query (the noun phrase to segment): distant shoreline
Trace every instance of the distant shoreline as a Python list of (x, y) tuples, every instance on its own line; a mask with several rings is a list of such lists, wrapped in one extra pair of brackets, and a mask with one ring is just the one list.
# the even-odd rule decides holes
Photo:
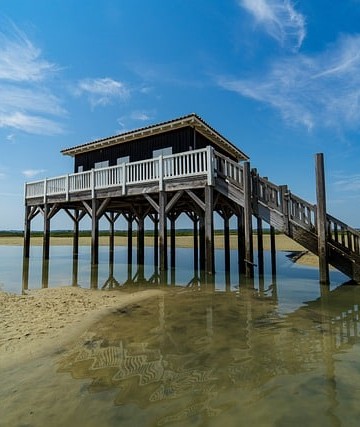
[[(318, 257), (306, 251), (302, 246), (283, 234), (276, 234), (275, 238), (276, 244), (276, 250), (297, 253), (300, 255), (295, 261), (299, 264), (316, 267), (318, 266)], [(23, 246), (23, 237), (19, 236), (13, 236), (9, 235), (3, 236), (0, 235), (0, 246)], [(193, 239), (191, 235), (176, 235), (176, 246), (180, 248), (191, 248), (193, 245)], [(51, 236), (50, 240), (50, 244), (54, 246), (72, 246), (72, 236), (66, 236), (62, 237), (56, 236)], [(223, 235), (215, 234), (215, 249), (224, 249), (224, 239)], [(79, 246), (91, 246), (91, 236), (79, 236)], [(115, 246), (127, 246), (127, 236), (115, 236)], [(42, 236), (31, 236), (31, 246), (42, 246)], [(264, 250), (270, 250), (270, 235), (265, 233), (263, 236), (263, 244)], [(230, 249), (237, 250), (237, 235), (230, 235)], [(99, 246), (107, 246), (109, 243), (109, 236), (99, 236)], [(153, 236), (145, 236), (145, 246), (153, 246)], [(253, 235), (253, 239), (254, 249), (257, 250), (257, 235)], [(136, 237), (134, 235), (133, 242), (136, 246)]]

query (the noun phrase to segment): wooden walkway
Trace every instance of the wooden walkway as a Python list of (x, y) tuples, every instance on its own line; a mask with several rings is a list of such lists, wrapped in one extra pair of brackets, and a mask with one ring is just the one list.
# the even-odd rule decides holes
[[(97, 225), (101, 216), (105, 215), (113, 226), (120, 213), (131, 222), (135, 218), (143, 240), (144, 218), (150, 216), (156, 227), (155, 239), (160, 243), (160, 268), (166, 266), (166, 221), (170, 219), (172, 237), (176, 218), (184, 211), (195, 223), (203, 222), (205, 247), (201, 248), (206, 255), (204, 268), (208, 271), (213, 270), (213, 260), (208, 257), (213, 250), (213, 211), (217, 212), (224, 218), (225, 228), (229, 226), (229, 218), (234, 214), (240, 216), (245, 240), (243, 247), (245, 260), (252, 261), (251, 250), (252, 216), (256, 216), (259, 225), (263, 221), (272, 228), (287, 235), (313, 253), (319, 256), (319, 242), (318, 207), (293, 194), (286, 185), (279, 186), (260, 176), (255, 169), (250, 170), (250, 162), (239, 164), (208, 147), (203, 149), (105, 168), (51, 178), (26, 184), (25, 189), (26, 214), (25, 219), (25, 257), (29, 254), (31, 220), (39, 213), (44, 214), (44, 249), (48, 251), (50, 220), (59, 210), (64, 209), (74, 222), (77, 234), (79, 221), (87, 214), (92, 218), (93, 248), (97, 245)], [(360, 281), (360, 232), (326, 213), (325, 229), (327, 258), (330, 264), (354, 280)], [(95, 248), (92, 260), (97, 263)]]

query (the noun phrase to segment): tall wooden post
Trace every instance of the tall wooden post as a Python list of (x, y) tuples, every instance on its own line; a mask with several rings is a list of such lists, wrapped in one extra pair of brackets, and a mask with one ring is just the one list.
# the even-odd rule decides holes
[(262, 219), (259, 217), (257, 217), (257, 235), (258, 255), (258, 268), (259, 276), (263, 276), (264, 274), (264, 257), (263, 242), (263, 238)]
[(245, 249), (244, 228), (244, 213), (243, 208), (240, 208), (240, 209), (237, 215), (237, 234), (238, 256), (238, 263), (239, 275), (245, 271)]
[(115, 227), (114, 212), (110, 212), (109, 231), (109, 261), (110, 265), (112, 265), (114, 261), (114, 243)]
[(77, 209), (74, 211), (73, 228), (73, 258), (78, 258), (79, 246), (79, 212)]
[(176, 218), (175, 214), (172, 214), (170, 218), (170, 263), (171, 269), (175, 269), (176, 257), (176, 231), (175, 226)]
[(43, 210), (44, 220), (43, 243), (43, 260), (47, 260), (49, 259), (50, 245), (50, 220), (49, 209), (49, 205), (46, 203), (44, 206), (44, 212)]
[(205, 270), (205, 219), (203, 214), (201, 214), (199, 220), (199, 244), (200, 264), (200, 271), (204, 272)]
[(320, 283), (325, 284), (329, 284), (329, 269), (327, 247), (327, 227), (326, 204), (325, 176), (324, 169), (324, 160), (323, 153), (316, 153), (316, 163), (315, 167), (316, 173), (316, 186), (317, 208), (316, 212), (317, 220), (318, 249), (320, 277)]
[(225, 266), (225, 272), (228, 273), (230, 272), (230, 232), (229, 221), (229, 217), (226, 212), (224, 218), (224, 259), (225, 263), (224, 268)]
[(272, 277), (274, 281), (276, 278), (276, 245), (275, 232), (275, 228), (272, 226), (270, 226), (270, 237), (271, 257), (271, 263)]
[(98, 263), (99, 245), (99, 222), (97, 214), (97, 201), (94, 197), (92, 200), (92, 207), (91, 211), (92, 221), (91, 244), (91, 264), (93, 265), (97, 265)]
[(247, 277), (253, 277), (254, 273), (253, 256), (253, 247), (252, 224), (252, 207), (251, 180), (250, 163), (245, 161), (243, 170), (244, 174), (244, 196), (245, 200), (244, 207), (244, 221), (245, 243), (245, 272)]
[(24, 245), (23, 254), (24, 258), (29, 258), (30, 254), (30, 248), (31, 228), (31, 221), (30, 214), (31, 216), (31, 211), (30, 207), (26, 206), (25, 209), (25, 213), (24, 234)]
[(137, 242), (137, 263), (139, 267), (144, 265), (144, 257), (145, 253), (144, 252), (144, 218), (143, 214), (141, 214), (138, 219), (138, 223)]
[(205, 272), (209, 275), (215, 274), (214, 257), (214, 234), (213, 213), (214, 209), (213, 196), (213, 187), (206, 184), (205, 189)]
[(127, 238), (127, 243), (128, 261), (128, 266), (132, 266), (132, 247), (133, 229), (132, 225), (133, 221), (133, 217), (131, 213), (127, 216), (124, 217), (126, 218), (128, 223)]
[(155, 272), (159, 271), (158, 270), (159, 258), (159, 244), (158, 240), (159, 236), (159, 224), (158, 213), (155, 213), (154, 216), (154, 264)]
[(194, 215), (193, 220), (193, 257), (194, 271), (196, 275), (198, 271), (199, 267), (198, 238), (198, 220), (196, 215)]
[(167, 265), (167, 224), (166, 207), (166, 203), (167, 199), (165, 191), (160, 191), (159, 194), (159, 237), (160, 259), (160, 270), (162, 271), (167, 270), (168, 266)]

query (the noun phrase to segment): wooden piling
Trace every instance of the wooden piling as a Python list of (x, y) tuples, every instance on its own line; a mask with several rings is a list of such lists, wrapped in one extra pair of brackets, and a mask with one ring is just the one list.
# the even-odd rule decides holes
[(317, 225), (318, 245), (319, 267), (320, 279), (320, 283), (325, 284), (329, 284), (329, 269), (327, 247), (327, 227), (326, 204), (325, 176), (324, 167), (324, 158), (323, 153), (317, 153), (315, 157), (316, 186), (316, 192), (317, 204), (316, 215)]
[(159, 194), (159, 238), (160, 260), (160, 272), (168, 269), (167, 261), (167, 217), (166, 212), (167, 196), (165, 191), (160, 191)]
[(252, 205), (251, 180), (250, 163), (245, 161), (243, 170), (244, 176), (244, 216), (245, 250), (245, 273), (247, 277), (253, 277), (254, 273), (253, 252), (252, 219)]
[(49, 259), (50, 247), (50, 212), (49, 205), (45, 203), (43, 211), (44, 220), (43, 241), (43, 260), (47, 260)]
[(229, 272), (230, 270), (230, 233), (229, 216), (225, 214), (224, 219), (224, 262), (225, 272)]
[(272, 226), (270, 226), (270, 240), (271, 260), (271, 266), (272, 276), (274, 280), (276, 277), (276, 269), (277, 271), (276, 262), (276, 247), (275, 228)]
[(262, 219), (259, 217), (257, 217), (257, 235), (258, 255), (258, 270), (259, 276), (263, 276), (264, 274), (264, 259), (263, 238), (263, 234)]
[(92, 265), (96, 265), (98, 264), (99, 244), (99, 222), (97, 214), (97, 208), (98, 204), (96, 199), (94, 198), (92, 199), (91, 216), (92, 223), (91, 236), (91, 263)]
[(31, 213), (31, 209), (28, 205), (25, 208), (25, 213), (24, 234), (24, 241), (23, 254), (24, 258), (29, 258), (30, 256), (30, 249), (31, 229), (31, 216), (30, 218)]
[(237, 236), (238, 258), (238, 265), (239, 275), (245, 272), (245, 249), (244, 228), (244, 212), (243, 208), (239, 208), (239, 211), (237, 215)]
[(145, 253), (144, 248), (144, 217), (145, 216), (141, 215), (138, 217), (138, 221), (137, 242), (137, 262), (138, 266), (143, 266), (144, 264), (144, 257)]
[(206, 184), (205, 189), (205, 250), (205, 272), (210, 275), (215, 274), (214, 257), (214, 234), (213, 213), (214, 209), (213, 198), (213, 187)]

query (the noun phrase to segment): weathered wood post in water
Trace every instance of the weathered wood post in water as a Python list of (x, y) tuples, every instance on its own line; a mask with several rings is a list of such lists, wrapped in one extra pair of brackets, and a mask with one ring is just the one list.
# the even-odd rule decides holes
[(252, 220), (252, 200), (251, 179), (250, 162), (244, 162), (244, 197), (245, 201), (244, 212), (244, 221), (245, 243), (245, 272), (247, 277), (253, 277), (254, 273), (253, 252)]
[(323, 153), (317, 153), (315, 157), (316, 161), (315, 163), (316, 179), (316, 194), (317, 202), (316, 217), (318, 241), (319, 268), (320, 278), (320, 283), (325, 284), (329, 284), (329, 269), (327, 247), (327, 226), (326, 203), (325, 177), (324, 168), (324, 158)]

